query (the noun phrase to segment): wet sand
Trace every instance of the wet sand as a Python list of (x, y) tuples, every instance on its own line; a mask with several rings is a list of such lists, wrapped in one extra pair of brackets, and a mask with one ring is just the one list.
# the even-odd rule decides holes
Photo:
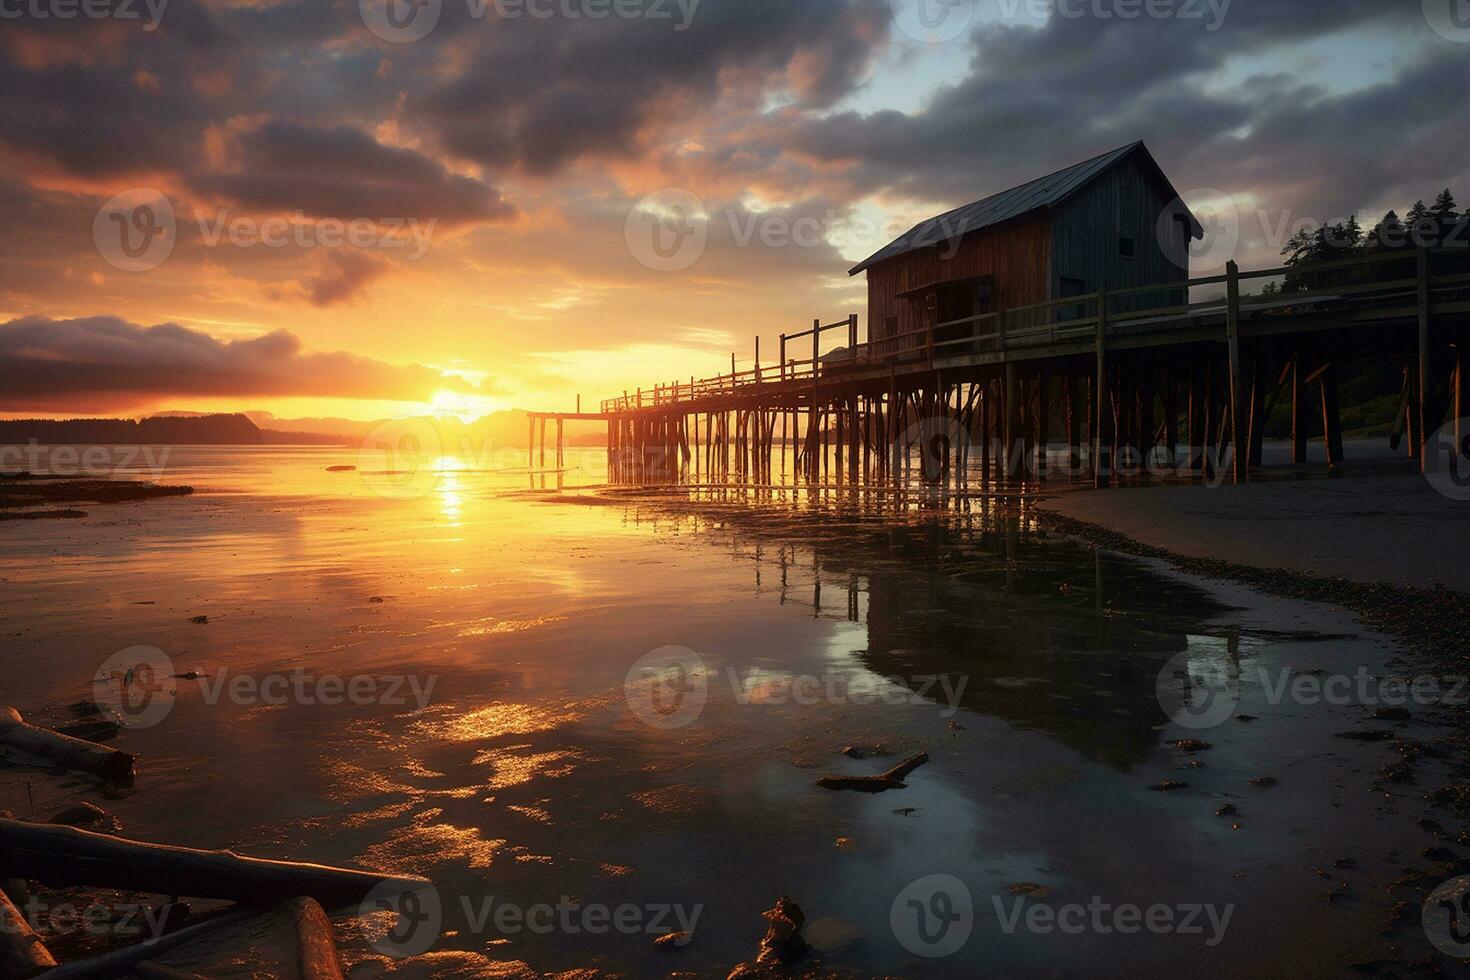
[(1204, 486), (1122, 487), (1113, 490), (1058, 493), (1041, 505), (1050, 512), (1106, 528), (1138, 542), (1187, 557), (1215, 559), (1262, 568), (1277, 568), (1361, 582), (1470, 592), (1470, 503), (1441, 496), (1422, 476), (1407, 474), (1384, 476), (1356, 475), (1348, 478), (1283, 480), (1213, 488)]
[[(1335, 607), (1285, 600), (1045, 533), (1034, 509), (875, 516), (795, 502), (527, 494), (527, 478), (449, 470), (422, 495), (395, 498), (363, 473), (326, 473), (349, 455), (277, 451), (220, 461), (187, 454), (167, 481), (196, 486), (194, 497), (109, 505), (80, 520), (7, 525), (0, 571), (8, 599), (0, 613), (0, 697), (39, 721), (65, 722), (107, 655), (143, 643), (208, 679), (281, 673), (433, 679), (427, 704), (210, 703), (205, 684), (182, 681), (166, 719), (119, 734), (116, 746), (140, 754), (138, 784), (108, 794), (88, 778), (0, 768), (0, 792), (20, 817), (41, 817), (83, 800), (101, 803), (137, 838), (425, 874), (436, 882), (445, 910), (434, 954), (398, 961), (349, 913), (336, 916), (353, 977), (528, 976), (589, 967), (637, 976), (721, 976), (753, 954), (776, 896), (791, 894), (826, 941), (819, 963), (861, 975), (1150, 976), (1344, 976), (1354, 963), (1429, 956), (1416, 917), (1389, 928), (1397, 901), (1414, 901), (1451, 871), (1420, 852), (1433, 844), (1459, 850), (1465, 815), (1423, 796), (1461, 778), (1461, 758), (1442, 749), (1419, 753), (1401, 781), (1384, 781), (1408, 738), (1432, 748), (1460, 730), (1453, 715), (1430, 706), (1404, 721), (1374, 721), (1370, 705), (1273, 702), (1259, 671), (1415, 674), (1413, 657)], [(656, 950), (648, 932), (503, 932), (475, 928), (484, 899), (526, 907), (568, 898), (587, 904), (700, 909), (688, 947)], [(1011, 906), (1093, 901), (1234, 907), (1224, 936), (1005, 931)], [(929, 960), (904, 947), (894, 926), (894, 904), (915, 881), (936, 873), (963, 880), (977, 909), (973, 935), (957, 954)], [(708, 690), (702, 710), (682, 728), (650, 724), (629, 708), (628, 673), (646, 653), (673, 645), (698, 653)], [(1158, 675), (1180, 654), (1236, 678), (1236, 713), (1204, 732), (1172, 721), (1157, 698)], [(932, 757), (901, 789), (875, 796), (815, 788), (820, 775), (870, 775), (919, 750)], [(792, 681), (806, 675), (894, 698), (793, 698)], [(879, 742), (891, 756), (853, 760), (842, 747)], [(1401, 742), (1361, 742), (1336, 736), (1372, 726)], [(919, 678), (965, 679), (952, 702)], [(1444, 839), (1417, 826), (1421, 816), (1441, 823)], [(1174, 746), (1188, 737), (1211, 743), (1196, 753)]]

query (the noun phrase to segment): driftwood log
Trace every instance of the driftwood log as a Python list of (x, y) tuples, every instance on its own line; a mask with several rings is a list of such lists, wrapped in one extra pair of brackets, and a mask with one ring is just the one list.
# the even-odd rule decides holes
[(816, 785), (831, 790), (848, 790), (861, 792), (876, 793), (906, 786), (904, 780), (911, 772), (929, 761), (929, 757), (926, 752), (921, 752), (911, 758), (880, 775), (863, 777), (829, 776), (821, 778)]
[(102, 980), (124, 976), (135, 966), (163, 955), (174, 949), (200, 939), (209, 937), (247, 921), (250, 912), (235, 910), (162, 936), (145, 943), (109, 952), (87, 959), (68, 963), (48, 972), (45, 980)]
[(25, 980), (56, 966), (56, 962), (19, 910), (4, 892), (0, 892), (0, 976)]
[(343, 980), (333, 928), (320, 904), (308, 898), (298, 898), (269, 910), (233, 911), (155, 940), (66, 965), (47, 975), (47, 980), (101, 980), (124, 976), (141, 980), (191, 980), (220, 975), (236, 975), (241, 964), (249, 964), (254, 975), (268, 975), (283, 980)]
[(130, 782), (134, 775), (134, 757), (127, 753), (26, 723), (17, 709), (0, 705), (0, 744), (65, 767), (94, 773), (112, 780)]
[(140, 842), (72, 828), (0, 819), (0, 877), (18, 877), (40, 881), (55, 888), (80, 885), (198, 898), (227, 899), (255, 905), (279, 903), (300, 896), (312, 897), (330, 909), (358, 903), (380, 886), (410, 891), (431, 887), (426, 879), (301, 863), (244, 857), (229, 851), (211, 851)]

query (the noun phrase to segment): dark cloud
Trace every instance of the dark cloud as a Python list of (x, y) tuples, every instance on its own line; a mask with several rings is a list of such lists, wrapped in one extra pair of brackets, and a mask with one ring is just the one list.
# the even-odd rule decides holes
[(411, 149), (383, 145), (364, 133), (349, 127), (312, 128), (274, 120), (238, 137), (237, 169), (230, 173), (209, 172), (190, 175), (188, 182), (194, 191), (256, 210), (302, 210), (313, 216), (434, 219), (446, 224), (504, 220), (516, 213), (495, 189), (478, 180), (449, 172), (441, 163)]
[(146, 327), (110, 315), (63, 320), (33, 315), (0, 324), (0, 376), (8, 379), (0, 392), (0, 411), (64, 411), (80, 402), (104, 400), (111, 404), (145, 404), (172, 396), (216, 397), (305, 396), (421, 401), (440, 388), (466, 389), (464, 381), (419, 364), (396, 365), (343, 352), (307, 353), (296, 336), (284, 330), (245, 340), (223, 341), (173, 322)]
[(277, 301), (304, 301), (318, 307), (327, 307), (357, 300), (365, 295), (368, 286), (389, 273), (392, 268), (390, 262), (359, 249), (317, 249), (310, 260), (310, 273), (282, 281), (265, 283), (261, 286), (266, 296)]
[(889, 11), (887, 0), (704, 0), (683, 32), (662, 20), (515, 19), (457, 24), (473, 41), (473, 56), (466, 68), (443, 83), (414, 94), (407, 105), (413, 118), (454, 154), (494, 167), (519, 167), (533, 173), (548, 174), (577, 159), (594, 155), (629, 156), (637, 150), (646, 127), (683, 124), (698, 131), (705, 111), (748, 86), (747, 98), (757, 109), (769, 91), (785, 89), (804, 107), (826, 106), (852, 91), (866, 74), (871, 55), (887, 37)]

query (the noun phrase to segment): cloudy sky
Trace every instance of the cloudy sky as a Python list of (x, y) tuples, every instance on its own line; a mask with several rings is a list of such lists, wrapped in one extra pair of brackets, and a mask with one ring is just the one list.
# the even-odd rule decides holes
[[(727, 370), (732, 349), (748, 366), (756, 334), (771, 353), (779, 333), (865, 311), (865, 286), (845, 271), (918, 219), (1142, 138), (1187, 200), (1238, 225), (1240, 262), (1266, 264), (1299, 222), (1377, 216), (1451, 186), (1470, 199), (1470, 22), (1452, 18), (1455, 0), (489, 0), (2, 0), (0, 21), (0, 414), (14, 416), (260, 408), (284, 416), (382, 417), (435, 410), (470, 415), (503, 407), (566, 408), (635, 386)], [(697, 231), (688, 239), (655, 238), (656, 221)]]

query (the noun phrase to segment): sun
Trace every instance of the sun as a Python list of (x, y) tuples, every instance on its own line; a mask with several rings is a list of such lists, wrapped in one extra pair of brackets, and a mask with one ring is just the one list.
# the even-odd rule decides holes
[(490, 414), (496, 410), (496, 404), (493, 399), (485, 397), (444, 390), (440, 390), (433, 395), (429, 403), (432, 414), (437, 418), (443, 419), (456, 418), (463, 422), (471, 422)]

